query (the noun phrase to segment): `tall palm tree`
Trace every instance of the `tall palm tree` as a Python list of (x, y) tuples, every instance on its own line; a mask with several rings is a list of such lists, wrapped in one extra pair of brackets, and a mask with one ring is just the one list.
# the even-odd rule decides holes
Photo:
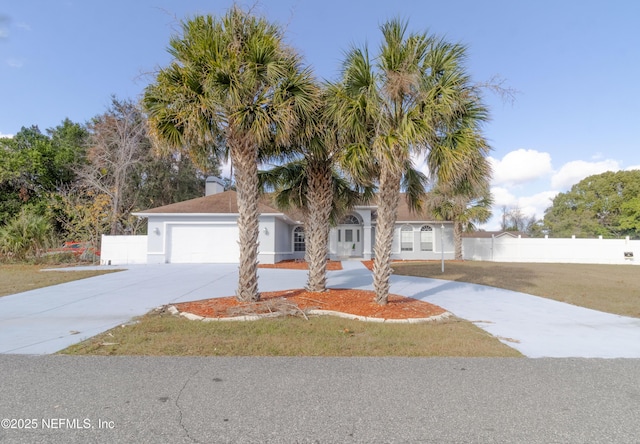
[[(237, 298), (242, 301), (259, 301), (257, 273), (258, 235), (258, 168), (259, 150), (290, 144), (291, 136), (301, 121), (315, 106), (313, 81), (309, 70), (301, 68), (300, 58), (284, 44), (281, 29), (262, 18), (254, 17), (234, 6), (222, 17), (198, 16), (183, 23), (182, 35), (170, 39), (169, 52), (174, 58), (173, 62), (157, 74), (156, 81), (145, 90), (143, 103), (148, 113), (152, 136), (176, 147), (183, 147), (196, 154), (214, 149), (221, 158), (227, 149), (235, 172), (239, 215), (238, 222), (240, 252), (239, 275)], [(221, 138), (225, 146), (215, 144)]]
[[(330, 87), (332, 102), (331, 110), (344, 134), (349, 155), (345, 157), (346, 164), (361, 176), (371, 173), (371, 168), (363, 160), (377, 163), (378, 215), (374, 253), (374, 285), (377, 304), (387, 304), (391, 271), (391, 252), (403, 171), (414, 154), (426, 154), (431, 176), (445, 182), (453, 180), (459, 175), (455, 165), (465, 154), (434, 149), (442, 136), (455, 126), (461, 115), (469, 115), (474, 111), (477, 122), (485, 119), (486, 115), (464, 69), (465, 49), (462, 45), (448, 43), (434, 36), (423, 33), (407, 33), (407, 22), (392, 20), (381, 26), (383, 38), (378, 57), (372, 62), (366, 49), (353, 48), (347, 55), (340, 82)], [(472, 149), (465, 144), (455, 150)]]

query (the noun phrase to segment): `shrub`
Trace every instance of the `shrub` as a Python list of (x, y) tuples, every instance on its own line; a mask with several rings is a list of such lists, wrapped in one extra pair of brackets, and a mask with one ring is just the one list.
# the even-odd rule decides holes
[(10, 220), (6, 225), (0, 228), (0, 251), (5, 257), (17, 260), (24, 260), (31, 257), (39, 257), (48, 248), (53, 244), (53, 227), (49, 220), (45, 217), (33, 213), (24, 208), (15, 218)]

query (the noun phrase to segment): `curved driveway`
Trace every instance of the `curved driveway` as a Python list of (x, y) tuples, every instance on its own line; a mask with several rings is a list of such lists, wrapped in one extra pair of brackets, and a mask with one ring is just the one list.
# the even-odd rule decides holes
[[(128, 266), (126, 271), (104, 275), (0, 298), (0, 353), (35, 354), (53, 353), (75, 343), (130, 320), (156, 307), (168, 303), (234, 295), (237, 281), (237, 264), (160, 264), (152, 265)], [(521, 293), (472, 284), (394, 275), (390, 292), (415, 298), (439, 305), (457, 316), (471, 321), (528, 357), (561, 357), (640, 358), (640, 319), (603, 313)], [(343, 271), (328, 272), (329, 287), (372, 289), (371, 273), (359, 262), (343, 262)], [(260, 291), (269, 291), (303, 287), (306, 280), (306, 271), (259, 269)]]

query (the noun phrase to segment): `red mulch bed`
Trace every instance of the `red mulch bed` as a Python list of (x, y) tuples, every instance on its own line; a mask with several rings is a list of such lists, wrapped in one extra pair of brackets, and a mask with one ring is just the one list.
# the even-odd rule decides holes
[(242, 314), (253, 314), (270, 313), (278, 303), (285, 303), (301, 310), (314, 309), (336, 311), (354, 315), (385, 319), (401, 319), (426, 318), (443, 314), (445, 310), (438, 306), (411, 298), (395, 295), (389, 295), (388, 304), (383, 306), (374, 302), (374, 292), (362, 290), (344, 289), (331, 289), (321, 293), (311, 292), (301, 289), (273, 292), (266, 292), (261, 294), (261, 301), (256, 303), (240, 303), (233, 297), (218, 298), (174, 304), (178, 311), (190, 313), (209, 318), (221, 318), (238, 316)]
[[(287, 260), (274, 264), (259, 264), (257, 268), (272, 268), (281, 269), (304, 270), (308, 270), (308, 263), (304, 261)], [(327, 261), (327, 271), (333, 271), (342, 270), (342, 266), (340, 261)]]

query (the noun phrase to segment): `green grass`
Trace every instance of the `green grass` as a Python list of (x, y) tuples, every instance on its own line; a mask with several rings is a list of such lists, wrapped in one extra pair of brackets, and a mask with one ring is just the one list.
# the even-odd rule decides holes
[(415, 357), (448, 356), (471, 357), (519, 357), (521, 354), (467, 321), (454, 318), (445, 321), (415, 324), (387, 324), (356, 321), (327, 316), (305, 318), (289, 317), (243, 322), (237, 321), (213, 322), (191, 321), (179, 316), (155, 312), (139, 318), (134, 324), (116, 328), (63, 350), (62, 354), (85, 355), (219, 356), (404, 356)]
[(640, 317), (640, 266), (632, 265), (566, 264), (528, 263), (506, 263), (465, 261), (465, 262), (445, 262), (445, 273), (441, 272), (441, 262), (417, 262), (393, 263), (395, 274), (425, 277), (480, 284), (522, 292), (601, 311), (633, 317)]
[(118, 270), (90, 270), (68, 271), (41, 271), (42, 269), (51, 267), (52, 266), (36, 265), (11, 264), (7, 265), (0, 265), (0, 297), (35, 289), (59, 284), (113, 272)]

